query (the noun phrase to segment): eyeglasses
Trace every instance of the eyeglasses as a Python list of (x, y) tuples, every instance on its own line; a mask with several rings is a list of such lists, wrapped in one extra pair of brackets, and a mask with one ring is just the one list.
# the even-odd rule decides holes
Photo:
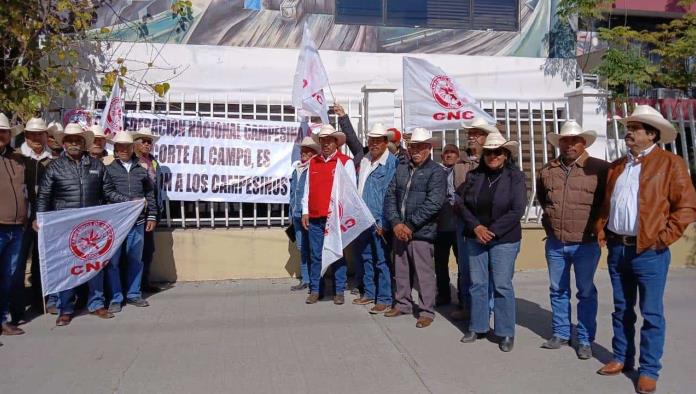
[(140, 139), (140, 143), (145, 144), (152, 145), (152, 140), (148, 139)]
[(503, 148), (496, 148), (498, 149), (490, 150), (484, 150), (483, 153), (484, 156), (501, 156), (506, 154), (505, 149)]

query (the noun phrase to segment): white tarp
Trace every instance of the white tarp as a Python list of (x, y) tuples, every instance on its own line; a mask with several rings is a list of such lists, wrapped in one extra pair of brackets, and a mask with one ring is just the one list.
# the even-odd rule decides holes
[(359, 195), (356, 186), (352, 181), (343, 165), (337, 162), (332, 188), (331, 197), (325, 230), (325, 236), (322, 253), (322, 267), (321, 276), (325, 273), (329, 266), (343, 256), (343, 250), (363, 232), (374, 225), (375, 221), (369, 209)]
[(423, 127), (430, 130), (457, 129), (465, 122), (469, 122), (475, 117), (483, 117), (491, 123), (495, 123), (494, 119), (478, 106), (474, 97), (466, 91), (452, 78), (440, 68), (423, 59), (408, 57), (403, 57), (403, 75), (405, 130), (409, 131), (416, 127)]
[(76, 287), (92, 278), (100, 272), (123, 242), (145, 206), (145, 199), (121, 203), (75, 209), (37, 213), (37, 222), (39, 226), (38, 243), (40, 262), (40, 271), (44, 295), (56, 293)]
[(151, 151), (160, 164), (160, 182), (162, 195), (172, 200), (192, 201), (239, 202), (262, 203), (287, 203), (289, 198), (289, 178), (292, 172), (291, 159), (293, 149), (299, 137), (300, 123), (171, 115), (162, 115), (142, 113), (129, 113), (126, 118), (126, 129), (136, 130), (143, 126), (150, 127), (154, 135), (161, 136)]

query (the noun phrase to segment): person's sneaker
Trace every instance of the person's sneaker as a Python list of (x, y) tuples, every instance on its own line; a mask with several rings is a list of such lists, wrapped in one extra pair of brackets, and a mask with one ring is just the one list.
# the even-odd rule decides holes
[(149, 305), (148, 301), (142, 298), (139, 298), (135, 299), (129, 299), (127, 300), (127, 304), (136, 306), (137, 307), (148, 307)]
[(360, 289), (357, 287), (355, 287), (350, 291), (351, 295), (360, 295)]
[(366, 305), (370, 304), (374, 302), (374, 300), (367, 298), (363, 296), (355, 299), (352, 302), (352, 304), (359, 305)]
[(56, 320), (56, 326), (65, 326), (69, 325), (72, 319), (72, 315), (68, 314), (62, 314), (64, 315), (59, 315), (57, 319)]
[(390, 306), (386, 304), (381, 304), (377, 303), (376, 305), (372, 307), (369, 311), (370, 314), (380, 314), (388, 312), (390, 310)]
[(13, 324), (8, 323), (4, 323), (3, 325), (2, 323), (2, 335), (11, 336), (17, 335), (21, 335), (25, 333), (25, 331)]
[(384, 315), (386, 317), (395, 317), (407, 314), (403, 312), (397, 307), (392, 307), (392, 308), (385, 312)]
[(499, 345), (499, 349), (504, 352), (509, 352), (513, 350), (514, 344), (514, 337), (502, 337), (500, 342)]
[(106, 310), (108, 309), (102, 307), (90, 313), (91, 314), (102, 319), (110, 319), (114, 317), (114, 315)]
[(335, 295), (333, 299), (333, 303), (336, 305), (343, 305), (345, 302), (345, 298), (343, 294), (338, 294), (340, 295)]
[(425, 328), (429, 326), (430, 326), (433, 321), (433, 318), (422, 316), (417, 319), (416, 327), (419, 328)]
[(563, 346), (564, 346), (568, 345), (569, 341), (556, 336), (554, 336), (541, 345), (541, 348), (548, 349), (559, 349)]
[(299, 283), (299, 284), (292, 286), (291, 286), (290, 290), (293, 291), (299, 291), (307, 289), (309, 287), (307, 283)]
[(58, 310), (56, 306), (55, 305), (51, 305), (46, 308), (46, 313), (53, 315), (58, 315)]
[(121, 304), (117, 302), (114, 302), (109, 305), (108, 312), (113, 313), (118, 313), (122, 311), (122, 307)]
[(314, 304), (318, 302), (319, 298), (319, 294), (317, 293), (310, 293), (305, 302), (307, 304)]
[(591, 345), (589, 344), (579, 344), (576, 350), (577, 356), (580, 360), (586, 360), (592, 358), (592, 352)]
[(480, 339), (484, 338), (488, 335), (484, 333), (477, 333), (470, 331), (466, 331), (460, 340), (460, 342), (465, 343), (469, 343), (474, 342), (478, 339)]

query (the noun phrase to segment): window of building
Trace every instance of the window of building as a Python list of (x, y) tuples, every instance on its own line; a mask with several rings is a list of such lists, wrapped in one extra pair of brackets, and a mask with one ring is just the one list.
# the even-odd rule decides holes
[(519, 30), (519, 0), (336, 0), (335, 22), (341, 24), (358, 24), (397, 27), (421, 27), (451, 29), (513, 31)]

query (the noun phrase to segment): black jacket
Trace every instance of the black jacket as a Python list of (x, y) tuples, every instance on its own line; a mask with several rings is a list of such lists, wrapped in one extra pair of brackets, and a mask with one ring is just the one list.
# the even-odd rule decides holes
[[(429, 159), (419, 167), (414, 167), (411, 162), (399, 164), (396, 169), (396, 173), (389, 186), (385, 199), (385, 216), (390, 223), (392, 227), (402, 223), (409, 227), (413, 232), (413, 239), (433, 242), (437, 234), (437, 220), (438, 214), (446, 197), (447, 188), (446, 183), (447, 176), (445, 170), (435, 161)], [(405, 215), (402, 215), (402, 204), (405, 199)]]
[(72, 208), (81, 208), (100, 205), (110, 202), (125, 202), (132, 199), (116, 191), (113, 183), (102, 162), (89, 156), (85, 153), (78, 164), (64, 153), (59, 157), (49, 163), (39, 185), (37, 204), (37, 211), (42, 212), (62, 210)]
[[(487, 228), (496, 235), (492, 243), (513, 243), (521, 240), (521, 225), (520, 221), (525, 212), (528, 200), (524, 173), (515, 166), (508, 164), (503, 170), (493, 197), (493, 201), (491, 213), (491, 223)], [(474, 229), (480, 224), (476, 211), (478, 195), (484, 182), (487, 182), (485, 164), (468, 173), (462, 189), (463, 199), (458, 205), (465, 224), (465, 236), (475, 238)]]
[(348, 114), (338, 118), (338, 122), (340, 129), (346, 136), (346, 144), (353, 155), (353, 159), (355, 167), (358, 168), (360, 164), (362, 159), (367, 152), (369, 148), (363, 146), (356, 133), (353, 127)]
[(120, 160), (116, 159), (106, 166), (107, 173), (113, 182), (117, 192), (126, 196), (131, 200), (137, 198), (146, 198), (147, 205), (136, 222), (136, 224), (142, 224), (146, 218), (149, 221), (156, 221), (157, 217), (157, 203), (155, 198), (154, 187), (146, 169), (140, 164), (137, 157), (133, 154), (130, 171), (126, 171), (125, 167)]

